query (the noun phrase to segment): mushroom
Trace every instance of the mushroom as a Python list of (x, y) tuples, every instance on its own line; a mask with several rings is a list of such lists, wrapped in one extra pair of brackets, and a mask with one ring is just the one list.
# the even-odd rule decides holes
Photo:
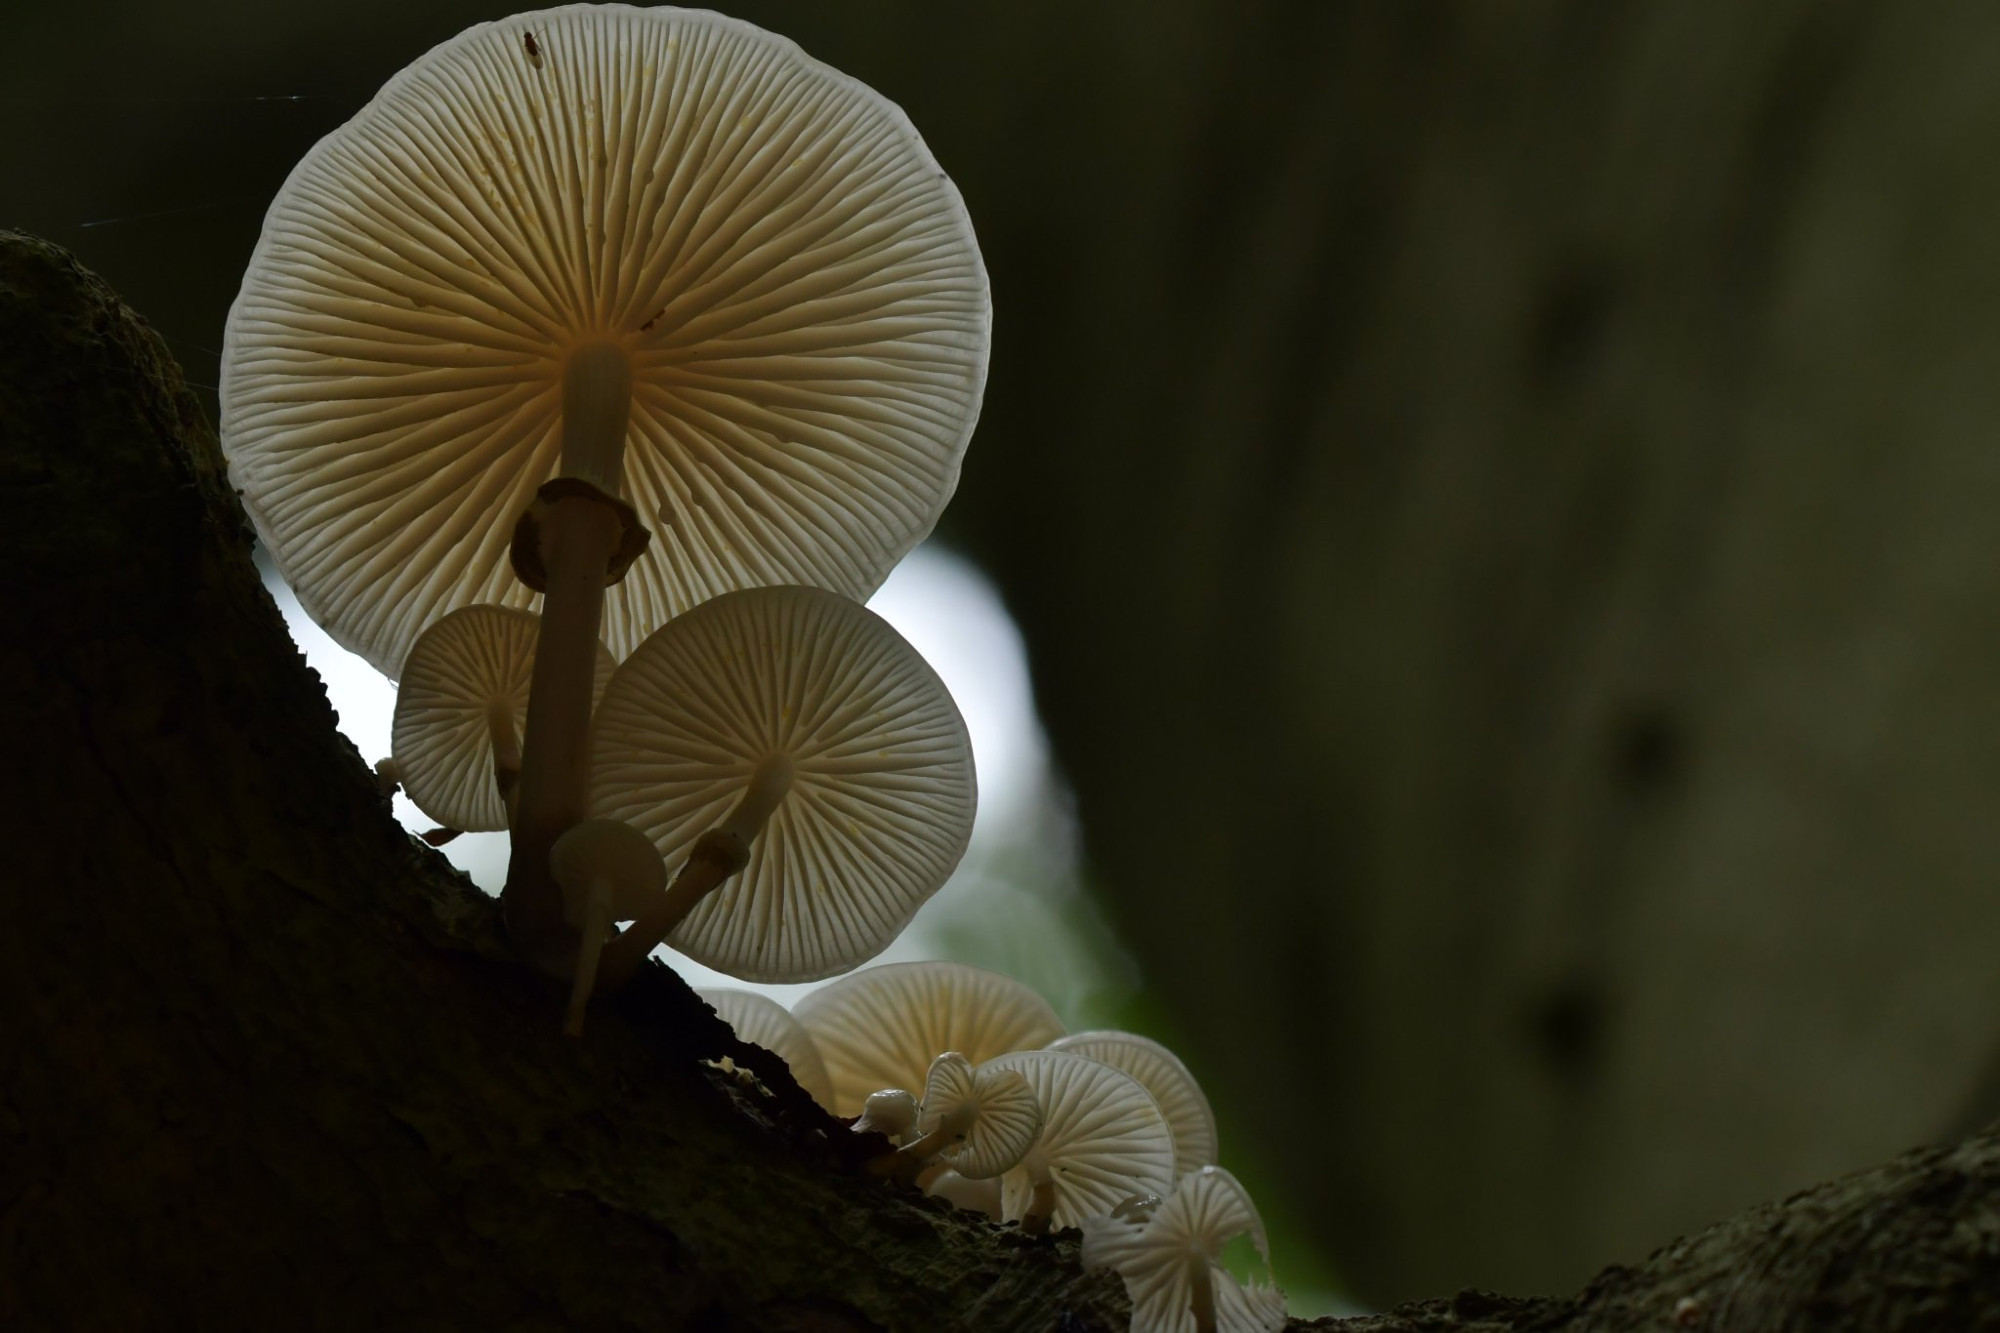
[(976, 803), (973, 760), (963, 720), (935, 672), (884, 620), (848, 598), (816, 588), (776, 586), (724, 594), (678, 617), (646, 640), (615, 672), (597, 712), (592, 810), (642, 829), (665, 854), (687, 858), (666, 895), (605, 949), (603, 971), (608, 984), (626, 978), (661, 939), (705, 965), (744, 979), (765, 982), (815, 980), (853, 967), (883, 950), (957, 865), (969, 838)]
[(585, 1006), (592, 991), (603, 944), (613, 922), (641, 917), (662, 895), (666, 877), (665, 864), (651, 841), (628, 825), (613, 820), (594, 819), (575, 824), (558, 838), (550, 854), (551, 871), (564, 896), (567, 922), (578, 934), (579, 942), (565, 1027), (570, 1036), (581, 1036)]
[(883, 965), (854, 972), (804, 995), (793, 1005), (793, 1015), (813, 1038), (826, 1063), (834, 1091), (833, 1112), (854, 1115), (870, 1092), (881, 1087), (919, 1087), (937, 1055), (956, 1050), (976, 1064), (1006, 1053), (1043, 1047), (1064, 1033), (1062, 1023), (1042, 996), (1003, 974), (961, 963), (932, 961)]
[(929, 1070), (916, 1127), (920, 1134), (876, 1167), (880, 1173), (913, 1182), (926, 1165), (943, 1158), (959, 1176), (972, 1180), (990, 1179), (1018, 1163), (1040, 1136), (1045, 1118), (1026, 1077), (1017, 1071), (974, 1066), (964, 1055), (950, 1050), (938, 1056)]
[(872, 1132), (881, 1134), (899, 1143), (903, 1142), (915, 1128), (920, 1111), (916, 1097), (906, 1089), (880, 1089), (865, 1099), (861, 1112), (852, 1126), (853, 1132)]
[(1081, 1260), (1085, 1267), (1111, 1267), (1121, 1274), (1134, 1309), (1130, 1333), (1274, 1333), (1286, 1323), (1283, 1292), (1265, 1282), (1241, 1286), (1220, 1262), (1224, 1246), (1235, 1237), (1248, 1234), (1269, 1273), (1268, 1243), (1258, 1214), (1246, 1191), (1228, 1171), (1210, 1164), (1182, 1176), (1168, 1197), (1110, 1215), (1084, 1218)]
[(1082, 1056), (1063, 1051), (1035, 1050), (1000, 1056), (981, 1066), (986, 1070), (1010, 1070), (1024, 1074), (1045, 1115), (1041, 1136), (1020, 1162), (1002, 1177), (1003, 1215), (1034, 1235), (1049, 1227), (1075, 1227), (1083, 1218), (1109, 1212), (1130, 1195), (1167, 1192), (1173, 1178), (1174, 1154), (1172, 1133), (1153, 1099), (1136, 1080), (1121, 1071)]
[(710, 1004), (741, 1040), (764, 1048), (784, 1059), (798, 1085), (823, 1107), (831, 1105), (831, 1086), (823, 1061), (809, 1035), (782, 1005), (762, 994), (733, 988), (698, 988), (695, 993)]
[(753, 25), (704, 11), (577, 5), (479, 24), (422, 56), (304, 157), (274, 199), (226, 326), (220, 389), (222, 446), (258, 533), (305, 608), (336, 640), (393, 676), (424, 626), (462, 604), (543, 605), (504, 905), (515, 940), (533, 960), (556, 969), (572, 943), (546, 860), (553, 840), (585, 814), (592, 667), (599, 628), (621, 656), (672, 615), (739, 586), (802, 582), (864, 597), (929, 529), (953, 489), (984, 387), (990, 308), (984, 271), (960, 197), (898, 107)]
[(1048, 1049), (1070, 1051), (1115, 1067), (1136, 1078), (1154, 1098), (1168, 1122), (1174, 1138), (1177, 1175), (1218, 1161), (1217, 1134), (1213, 1114), (1205, 1095), (1184, 1064), (1165, 1046), (1139, 1034), (1110, 1030), (1098, 1030), (1068, 1035), (1050, 1043)]
[[(452, 611), (423, 631), (404, 663), (396, 700), (392, 732), (392, 767), (412, 801), (429, 817), (450, 828), (468, 831), (505, 830), (520, 765), (520, 739), (538, 633), (538, 618), (533, 613), (481, 603)], [(593, 676), (593, 699), (600, 696), (615, 664), (601, 643), (597, 646)]]

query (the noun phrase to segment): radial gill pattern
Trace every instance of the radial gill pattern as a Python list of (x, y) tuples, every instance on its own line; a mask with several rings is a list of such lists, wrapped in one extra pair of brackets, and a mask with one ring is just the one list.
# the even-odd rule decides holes
[(668, 939), (677, 950), (732, 976), (766, 982), (815, 980), (853, 967), (882, 951), (957, 865), (969, 837), (977, 797), (969, 737), (948, 692), (922, 657), (881, 618), (845, 597), (814, 588), (766, 587), (720, 596), (677, 618), (644, 642), (616, 671), (594, 718), (593, 812), (645, 831), (675, 867), (699, 835), (723, 822), (762, 763), (777, 753), (790, 756), (792, 785), (753, 841), (747, 865), (699, 904)]
[(1041, 1137), (1027, 1159), (1002, 1176), (1004, 1218), (1017, 1221), (1029, 1210), (1038, 1169), (1054, 1181), (1055, 1203), (1052, 1221), (1057, 1228), (1077, 1226), (1084, 1217), (1109, 1213), (1130, 1196), (1169, 1193), (1175, 1175), (1172, 1134), (1154, 1100), (1132, 1076), (1096, 1061), (1062, 1051), (1036, 1050), (1000, 1056), (981, 1067), (983, 1071), (1015, 1070), (1025, 1075), (1045, 1114)]
[(605, 602), (605, 637), (621, 657), (669, 617), (725, 589), (802, 582), (864, 597), (929, 529), (953, 488), (983, 388), (990, 310), (984, 272), (962, 202), (900, 109), (757, 27), (704, 11), (577, 5), (482, 24), (431, 50), (301, 160), (273, 203), (226, 328), (221, 387), (222, 441), (258, 531), (306, 608), (337, 640), (393, 676), (422, 626), (464, 603), (532, 604), (507, 563), (512, 524), (559, 464), (562, 369), (574, 348), (607, 342), (630, 353), (635, 383), (623, 487), (655, 540)]
[[(498, 831), (509, 825), (495, 777), (495, 726), (504, 726), (517, 746), (524, 726), (539, 620), (533, 613), (492, 605), (474, 605), (449, 613), (427, 629), (417, 640), (403, 666), (392, 726), (392, 749), (406, 793), (425, 814), (446, 827), (470, 831)], [(600, 643), (597, 654), (595, 689), (601, 694), (615, 664)]]
[(796, 1002), (792, 1014), (815, 1039), (833, 1084), (835, 1114), (856, 1115), (869, 1095), (884, 1088), (922, 1089), (933, 1060), (946, 1051), (958, 1051), (976, 1065), (1001, 1054), (1043, 1047), (1064, 1033), (1060, 1019), (1040, 995), (1006, 975), (956, 962), (919, 962), (884, 965), (859, 971), (816, 989)]
[[(1217, 1333), (1274, 1333), (1286, 1323), (1285, 1297), (1269, 1280), (1269, 1251), (1261, 1220), (1246, 1190), (1226, 1171), (1211, 1165), (1183, 1175), (1173, 1190), (1149, 1215), (1136, 1219), (1085, 1217), (1081, 1261), (1085, 1267), (1112, 1267), (1121, 1274), (1133, 1307), (1132, 1333), (1193, 1333), (1197, 1328), (1197, 1275), (1204, 1275), (1211, 1323)], [(1263, 1275), (1246, 1288), (1215, 1259), (1233, 1237), (1249, 1236), (1262, 1262)]]
[(1212, 1111), (1203, 1091), (1183, 1062), (1162, 1044), (1138, 1034), (1112, 1030), (1099, 1030), (1069, 1035), (1051, 1043), (1049, 1049), (1069, 1051), (1115, 1067), (1136, 1078), (1156, 1100), (1174, 1133), (1177, 1173), (1185, 1173), (1216, 1162), (1218, 1154), (1217, 1132)]

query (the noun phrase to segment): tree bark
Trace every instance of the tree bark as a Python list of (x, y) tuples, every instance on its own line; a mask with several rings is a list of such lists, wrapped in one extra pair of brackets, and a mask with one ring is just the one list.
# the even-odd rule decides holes
[[(513, 958), (490, 901), (395, 823), (256, 577), (246, 528), (211, 435), (152, 332), (59, 249), (0, 234), (0, 507), (15, 586), (0, 608), (0, 730), (12, 752), (0, 786), (6, 857), (0, 983), (0, 1328), (283, 1328), (1122, 1329), (1127, 1309), (1116, 1277), (1079, 1270), (1073, 1235), (1034, 1240), (868, 1178), (856, 1168), (869, 1149), (800, 1092), (772, 1056), (739, 1044), (674, 976), (654, 967), (626, 994), (596, 1006), (584, 1041), (560, 1035), (561, 991)], [(2000, 1326), (2000, 1145), (1990, 1133), (1820, 1188), (1663, 1249), (1638, 1268), (1610, 1268), (1574, 1299), (1520, 1301), (1474, 1293), (1333, 1326), (1371, 1333), (1420, 1329), (1889, 1329)], [(705, 1063), (726, 1055), (755, 1077), (726, 1076)]]

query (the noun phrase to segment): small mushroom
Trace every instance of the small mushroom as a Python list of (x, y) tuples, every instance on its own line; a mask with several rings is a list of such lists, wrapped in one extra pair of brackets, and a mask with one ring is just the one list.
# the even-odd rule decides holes
[(1232, 1238), (1248, 1234), (1269, 1273), (1268, 1246), (1259, 1216), (1246, 1191), (1228, 1171), (1210, 1164), (1182, 1176), (1165, 1200), (1147, 1202), (1151, 1205), (1084, 1219), (1081, 1260), (1085, 1267), (1111, 1267), (1121, 1274), (1134, 1310), (1129, 1333), (1273, 1333), (1285, 1325), (1286, 1313), (1283, 1293), (1268, 1283), (1239, 1284), (1220, 1261), (1224, 1247)]
[(585, 1006), (593, 989), (604, 940), (609, 936), (612, 923), (642, 916), (663, 895), (666, 873), (664, 862), (650, 840), (627, 825), (613, 820), (595, 819), (576, 824), (557, 839), (550, 853), (551, 872), (564, 895), (567, 920), (580, 939), (565, 1027), (570, 1036), (581, 1036)]
[(833, 1112), (853, 1115), (873, 1089), (916, 1086), (923, 1084), (934, 1058), (947, 1051), (957, 1051), (976, 1064), (1007, 1053), (1043, 1047), (1063, 1034), (1063, 1024), (1044, 998), (1004, 974), (960, 963), (932, 961), (883, 965), (854, 972), (806, 994), (795, 1003), (792, 1014), (812, 1036), (825, 1061), (834, 1089)]
[(1050, 1043), (1048, 1049), (1070, 1051), (1115, 1067), (1136, 1078), (1155, 1099), (1173, 1131), (1177, 1175), (1218, 1161), (1217, 1133), (1213, 1114), (1205, 1095), (1184, 1064), (1165, 1046), (1140, 1034), (1111, 1030), (1098, 1030), (1068, 1035)]
[(1136, 1080), (1119, 1070), (1067, 1051), (1034, 1050), (999, 1056), (981, 1067), (987, 1070), (1011, 1070), (1024, 1074), (1045, 1115), (1041, 1136), (1020, 1162), (1002, 1176), (1004, 1216), (1032, 1235), (1056, 1227), (1074, 1227), (1085, 1217), (1107, 1213), (1132, 1194), (1165, 1194), (1173, 1178), (1174, 1155), (1172, 1133), (1154, 1100)]
[[(531, 613), (487, 603), (454, 610), (430, 626), (417, 640), (403, 666), (392, 727), (392, 764), (406, 792), (423, 812), (446, 827), (468, 831), (505, 830), (520, 765), (520, 744), (540, 619)], [(592, 699), (600, 697), (615, 664), (601, 642), (596, 649)]]
[(798, 1085), (823, 1107), (832, 1105), (831, 1085), (819, 1052), (806, 1031), (783, 1006), (763, 994), (732, 988), (698, 988), (695, 993), (710, 1004), (741, 1040), (764, 1048), (784, 1059)]
[(592, 810), (641, 828), (665, 854), (686, 858), (666, 896), (605, 948), (604, 974), (616, 985), (663, 939), (703, 964), (750, 981), (812, 981), (853, 967), (883, 950), (957, 865), (968, 841), (975, 809), (974, 768), (964, 723), (943, 684), (919, 654), (881, 618), (848, 598), (816, 588), (777, 586), (724, 594), (678, 617), (646, 640), (615, 672), (597, 712)]
[(879, 1133), (899, 1143), (903, 1143), (915, 1129), (920, 1111), (916, 1096), (903, 1088), (880, 1089), (866, 1097), (861, 1110), (852, 1127), (853, 1131)]
[(963, 1054), (949, 1050), (935, 1059), (927, 1076), (917, 1127), (919, 1135), (878, 1166), (878, 1172), (913, 1182), (924, 1167), (941, 1158), (960, 1176), (973, 1180), (993, 1178), (1018, 1163), (1040, 1136), (1044, 1116), (1026, 1077), (1017, 1071), (973, 1066)]

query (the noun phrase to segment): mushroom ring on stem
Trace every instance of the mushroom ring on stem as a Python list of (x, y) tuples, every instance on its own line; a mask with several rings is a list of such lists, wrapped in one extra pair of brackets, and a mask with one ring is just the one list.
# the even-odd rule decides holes
[(962, 963), (928, 961), (882, 965), (857, 971), (811, 991), (794, 1004), (793, 1015), (813, 1038), (833, 1082), (833, 1112), (841, 1116), (858, 1114), (865, 1099), (877, 1089), (922, 1087), (937, 1056), (947, 1051), (959, 1052), (976, 1065), (999, 1055), (1044, 1047), (1064, 1034), (1062, 1023), (1050, 1005), (1036, 992), (1004, 974)]
[[(424, 630), (404, 663), (394, 711), (392, 749), (394, 768), (408, 796), (424, 813), (446, 827), (467, 831), (505, 830), (520, 765), (520, 739), (527, 708), (539, 621), (533, 613), (483, 603), (451, 612)], [(615, 664), (601, 643), (596, 646), (592, 699), (600, 696)]]
[(338, 642), (393, 676), (424, 626), (466, 603), (533, 604), (509, 557), (519, 519), (532, 523), (522, 560), (546, 580), (505, 907), (516, 941), (539, 964), (559, 970), (570, 938), (545, 861), (555, 837), (585, 814), (591, 662), (599, 629), (620, 656), (672, 616), (735, 587), (800, 582), (864, 597), (929, 530), (954, 487), (984, 387), (990, 314), (986, 277), (961, 199), (901, 110), (871, 90), (752, 25), (704, 11), (575, 5), (480, 24), (426, 53), (304, 157), (275, 197), (226, 325), (220, 387), (222, 444), (257, 531), (307, 611)]
[(725, 594), (677, 618), (648, 639), (615, 672), (597, 713), (591, 809), (642, 829), (668, 857), (686, 857), (665, 898), (604, 949), (603, 978), (610, 985), (628, 976), (661, 939), (707, 966), (750, 981), (812, 981), (853, 967), (884, 949), (956, 867), (969, 839), (977, 799), (972, 754), (964, 723), (944, 686), (921, 656), (882, 619), (850, 599), (812, 587), (770, 587)]

